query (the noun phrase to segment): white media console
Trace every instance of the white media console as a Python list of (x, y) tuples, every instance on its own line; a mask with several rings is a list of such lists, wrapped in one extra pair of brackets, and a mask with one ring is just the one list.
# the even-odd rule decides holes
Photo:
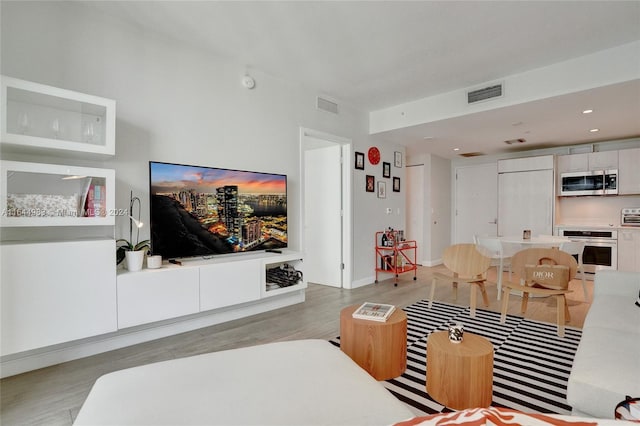
[[(217, 256), (209, 259), (185, 260), (180, 266), (164, 262), (161, 268), (130, 272), (123, 269), (118, 271), (115, 279), (101, 279), (97, 269), (90, 275), (86, 269), (73, 280), (62, 280), (54, 286), (40, 275), (54, 265), (47, 265), (48, 258), (42, 255), (38, 268), (22, 268), (20, 273), (11, 277), (12, 286), (16, 291), (2, 293), (16, 295), (17, 299), (10, 301), (3, 296), (2, 377), (9, 376), (55, 364), (260, 313), (303, 302), (305, 298), (306, 281), (287, 287), (273, 288), (266, 283), (266, 270), (287, 263), (302, 271), (302, 254), (285, 248), (281, 253), (268, 253), (262, 252)], [(33, 250), (33, 244), (2, 245), (4, 262), (10, 258), (17, 259), (25, 249)], [(114, 264), (113, 241), (101, 242), (110, 265)], [(74, 267), (57, 256), (49, 256), (57, 270)], [(43, 243), (41, 249), (50, 253), (58, 247), (48, 246), (66, 243)], [(72, 246), (79, 250), (88, 249), (75, 241)], [(97, 242), (86, 242), (93, 250)], [(97, 265), (87, 264), (89, 269)]]

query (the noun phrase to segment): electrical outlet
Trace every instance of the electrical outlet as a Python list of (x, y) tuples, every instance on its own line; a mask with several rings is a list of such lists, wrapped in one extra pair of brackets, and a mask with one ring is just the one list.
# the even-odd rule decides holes
[(392, 208), (387, 208), (386, 211), (387, 214), (392, 214)]

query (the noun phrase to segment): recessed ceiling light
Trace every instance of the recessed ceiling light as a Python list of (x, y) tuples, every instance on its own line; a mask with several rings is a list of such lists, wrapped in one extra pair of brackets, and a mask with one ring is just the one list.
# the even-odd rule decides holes
[(426, 140), (431, 140), (435, 138), (432, 136), (424, 136), (423, 139)]
[(458, 151), (461, 149), (459, 148), (453, 148), (453, 151)]
[(521, 121), (517, 121), (519, 122), (514, 122), (510, 124), (515, 127), (515, 126), (519, 126), (523, 124), (523, 122)]
[(599, 130), (598, 128), (595, 128), (588, 130), (593, 133), (598, 132)]
[(584, 114), (588, 114), (593, 112), (593, 110), (591, 109), (585, 109), (587, 110), (583, 110), (582, 113)]

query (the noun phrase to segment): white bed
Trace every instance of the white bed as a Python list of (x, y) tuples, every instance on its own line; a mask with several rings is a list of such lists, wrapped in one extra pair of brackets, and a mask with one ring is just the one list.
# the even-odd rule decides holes
[(75, 425), (331, 425), (388, 425), (411, 418), (414, 414), (379, 383), (336, 347), (324, 340), (301, 340), (276, 343), (212, 353), (151, 364), (115, 372), (100, 377), (93, 386), (76, 419)]

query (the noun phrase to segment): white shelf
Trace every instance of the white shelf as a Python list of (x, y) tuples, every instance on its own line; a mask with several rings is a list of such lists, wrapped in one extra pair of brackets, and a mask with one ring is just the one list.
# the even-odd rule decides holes
[(115, 101), (113, 100), (5, 76), (1, 76), (1, 96), (0, 143), (3, 150), (52, 154), (77, 155), (91, 157), (115, 156)]
[[(0, 226), (7, 227), (78, 226), (111, 226), (115, 224), (115, 216), (119, 213), (126, 214), (126, 212), (116, 212), (114, 191), (115, 185), (115, 170), (105, 169), (9, 161), (0, 161)], [(94, 197), (105, 201), (91, 206), (85, 206), (85, 199), (93, 191)]]

